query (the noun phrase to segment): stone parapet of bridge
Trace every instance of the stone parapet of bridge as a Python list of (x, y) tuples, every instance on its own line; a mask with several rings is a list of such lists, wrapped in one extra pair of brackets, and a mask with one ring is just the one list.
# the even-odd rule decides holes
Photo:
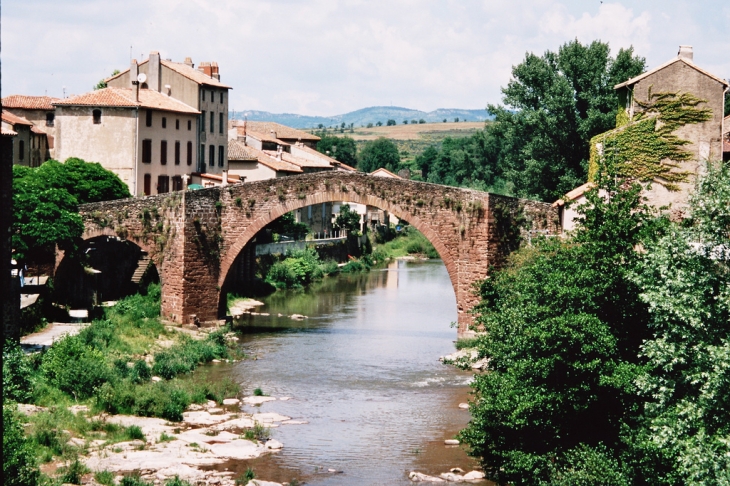
[(455, 292), (460, 332), (465, 332), (473, 321), (472, 310), (479, 300), (476, 287), (492, 268), (498, 268), (526, 236), (538, 232), (550, 235), (559, 232), (558, 214), (551, 204), (496, 195), (474, 190), (347, 172), (325, 172), (183, 192), (82, 205), (80, 209), (85, 225), (84, 239), (104, 235), (133, 241), (149, 254), (157, 265), (162, 287), (162, 314), (165, 319), (177, 323), (216, 320), (225, 310), (225, 290), (236, 260), (248, 243), (268, 224), (286, 213), (306, 206), (328, 202), (347, 202), (365, 204), (386, 210), (415, 227), (432, 243), (445, 264)]

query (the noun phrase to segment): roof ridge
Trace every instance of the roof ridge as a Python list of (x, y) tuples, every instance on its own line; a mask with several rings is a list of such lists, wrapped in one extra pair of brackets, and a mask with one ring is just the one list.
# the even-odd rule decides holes
[(726, 86), (729, 86), (729, 82), (701, 68), (692, 62), (680, 57), (676, 57), (656, 67), (630, 79), (614, 86), (614, 89), (618, 89), (635, 83), (648, 76), (677, 62), (683, 62), (690, 67), (707, 76), (717, 81)]

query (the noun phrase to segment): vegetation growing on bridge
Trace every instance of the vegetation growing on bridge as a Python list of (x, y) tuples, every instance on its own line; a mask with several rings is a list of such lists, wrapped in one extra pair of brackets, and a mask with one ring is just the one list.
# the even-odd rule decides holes
[(461, 436), (496, 481), (513, 484), (724, 484), (730, 465), (730, 409), (727, 402), (730, 392), (730, 273), (728, 249), (730, 245), (730, 167), (717, 165), (702, 181), (692, 203), (690, 219), (678, 224), (655, 218), (640, 202), (640, 185), (599, 173), (599, 185), (608, 195), (604, 200), (595, 189), (586, 195), (592, 207), (583, 208), (583, 224), (568, 241), (546, 240), (512, 254), (507, 267), (484, 282), (478, 322), (487, 332), (476, 341), (481, 355), (490, 359), (488, 372), (477, 376), (471, 423)]

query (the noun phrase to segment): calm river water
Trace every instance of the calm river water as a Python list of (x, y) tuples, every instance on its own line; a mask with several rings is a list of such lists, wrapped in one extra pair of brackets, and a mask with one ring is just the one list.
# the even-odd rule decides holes
[[(240, 472), (251, 466), (259, 479), (283, 482), (293, 479), (316, 485), (384, 485), (411, 484), (406, 474), (411, 470), (436, 475), (457, 466), (469, 472), (477, 465), (459, 446), (444, 446), (444, 439), (451, 438), (469, 421), (469, 411), (458, 409), (458, 403), (468, 401), (470, 374), (439, 363), (439, 356), (453, 352), (456, 330), (448, 325), (457, 319), (455, 297), (444, 263), (438, 260), (423, 262), (395, 261), (389, 268), (359, 275), (344, 275), (326, 279), (303, 291), (280, 291), (264, 299), (265, 305), (257, 310), (272, 316), (246, 316), (236, 324), (243, 333), (241, 344), (247, 354), (258, 359), (239, 362), (224, 371), (241, 383), (245, 394), (250, 395), (256, 387), (275, 397), (290, 396), (292, 400), (268, 402), (256, 408), (262, 412), (273, 411), (310, 423), (303, 425), (284, 425), (272, 430), (272, 437), (286, 445), (281, 452), (251, 461), (230, 463), (224, 466)], [(299, 314), (310, 317), (300, 322), (279, 315)], [(326, 472), (331, 468), (342, 473)]]

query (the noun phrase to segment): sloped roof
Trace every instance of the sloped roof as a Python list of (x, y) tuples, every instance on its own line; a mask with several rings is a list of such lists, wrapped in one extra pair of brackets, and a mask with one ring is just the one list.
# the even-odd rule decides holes
[(31, 122), (24, 118), (13, 114), (5, 110), (2, 110), (2, 120), (10, 124), (15, 125), (20, 125), (33, 126), (32, 122)]
[[(325, 160), (315, 161), (294, 156), (287, 152), (281, 152), (281, 160), (295, 165), (300, 167), (317, 168), (325, 168), (329, 169), (333, 168), (332, 164)], [(278, 155), (276, 151), (262, 151), (272, 157), (276, 157)]]
[(327, 161), (334, 166), (340, 167), (346, 170), (351, 171), (357, 171), (356, 169), (333, 158), (314, 149), (303, 144), (298, 144), (300, 145), (296, 145), (297, 148), (320, 158)]
[(229, 161), (233, 160), (244, 161), (248, 161), (257, 160), (257, 156), (252, 152), (251, 147), (246, 146), (243, 142), (236, 140), (228, 140), (228, 157)]
[(627, 86), (632, 85), (644, 78), (661, 70), (677, 62), (681, 62), (703, 74), (717, 81), (727, 87), (729, 82), (712, 74), (698, 67), (694, 63), (679, 57), (677, 57), (655, 68), (641, 74), (622, 83), (615, 85), (613, 89), (618, 89)]
[(577, 199), (591, 189), (595, 187), (595, 183), (591, 182), (588, 182), (570, 191), (562, 198), (556, 201), (552, 205), (552, 207), (555, 207), (564, 205), (566, 201), (572, 201)]
[(53, 110), (52, 102), (61, 100), (58, 98), (43, 96), (11, 95), (6, 97), (2, 98), (2, 107), (7, 108), (27, 109), (34, 110)]
[(97, 90), (80, 95), (54, 102), (54, 106), (90, 106), (113, 107), (123, 107), (134, 108), (138, 107), (189, 114), (199, 114), (199, 111), (180, 101), (155, 91), (147, 89), (139, 89), (139, 101), (135, 101), (135, 94), (131, 88), (116, 88), (108, 87), (103, 89)]
[[(289, 146), (290, 144), (282, 140), (272, 136), (270, 133), (258, 132), (247, 129), (246, 132), (246, 136), (250, 136), (253, 138), (262, 142), (267, 142), (276, 143), (283, 146)], [(243, 131), (242, 127), (237, 127), (237, 133), (243, 137)]]
[[(252, 132), (264, 134), (270, 137), (279, 139), (300, 140), (312, 141), (315, 142), (321, 140), (321, 138), (310, 133), (273, 122), (247, 121), (246, 130)], [(240, 121), (236, 125), (239, 129), (243, 128)], [(242, 130), (238, 132), (242, 135)], [(270, 134), (273, 130), (274, 135)]]
[(4, 136), (14, 136), (18, 135), (17, 132), (14, 131), (10, 129), (3, 127), (1, 127), (0, 132), (1, 135)]
[(387, 177), (393, 178), (402, 179), (401, 177), (396, 174), (393, 173), (384, 168), (379, 168), (369, 174), (370, 175), (374, 176)]
[[(199, 84), (221, 88), (232, 89), (232, 87), (222, 83), (217, 79), (209, 76), (202, 72), (183, 63), (179, 63), (165, 60), (160, 60), (162, 65), (170, 69)], [(128, 73), (130, 69), (128, 68), (119, 73), (106, 79), (107, 82)], [(149, 59), (141, 62), (137, 65), (141, 66), (149, 62)]]
[(237, 159), (232, 160), (229, 154), (229, 162), (244, 161), (251, 161), (255, 160), (259, 163), (276, 171), (296, 173), (302, 173), (303, 171), (299, 166), (283, 160), (279, 160), (275, 157), (271, 156), (265, 152), (250, 146), (245, 146), (245, 149), (248, 155), (255, 158), (243, 160)]

